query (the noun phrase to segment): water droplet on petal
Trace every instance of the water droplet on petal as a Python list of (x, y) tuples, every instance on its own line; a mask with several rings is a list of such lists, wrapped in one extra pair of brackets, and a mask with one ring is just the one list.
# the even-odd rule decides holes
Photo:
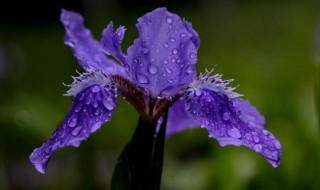
[(172, 74), (172, 70), (168, 67), (166, 67), (166, 72), (170, 74), (171, 72)]
[(84, 93), (79, 93), (77, 96), (80, 101), (83, 100), (84, 96)]
[(181, 33), (180, 36), (182, 38), (186, 36), (188, 34), (184, 33)]
[(175, 47), (175, 50), (174, 48), (172, 52), (174, 55), (178, 53), (178, 51)]
[(98, 103), (96, 102), (94, 102), (93, 107), (96, 108), (98, 107)]
[(116, 105), (112, 99), (110, 98), (105, 99), (103, 100), (103, 104), (105, 107), (106, 108), (109, 110), (113, 110), (116, 106)]
[(187, 111), (191, 109), (191, 103), (185, 103), (185, 108)]
[(98, 86), (94, 86), (91, 91), (95, 93), (99, 92), (100, 91), (100, 87)]
[(276, 140), (274, 143), (275, 148), (280, 150), (282, 147), (282, 146), (279, 141)]
[(74, 129), (71, 133), (73, 136), (78, 136), (80, 134), (82, 127), (78, 127)]
[[(158, 70), (158, 69), (155, 65), (151, 64), (148, 65), (148, 70), (150, 74), (156, 74)], [(140, 82), (140, 81), (139, 80), (139, 82)]]
[(82, 108), (81, 105), (78, 105), (74, 110), (74, 112), (78, 113)]
[(149, 52), (149, 48), (147, 47), (143, 47), (142, 50), (143, 53), (146, 54)]
[(150, 82), (149, 81), (147, 77), (141, 74), (137, 74), (137, 78), (138, 82), (142, 84), (146, 84)]
[(91, 128), (90, 132), (93, 133), (99, 129), (101, 127), (102, 123), (100, 122), (98, 122), (94, 124)]
[(253, 135), (253, 139), (255, 143), (259, 143), (260, 141), (260, 139), (257, 135)]
[(200, 96), (202, 93), (202, 91), (200, 90), (195, 90), (195, 94), (196, 96)]
[(188, 65), (187, 68), (187, 70), (186, 70), (188, 74), (191, 74), (193, 72), (194, 68), (194, 66), (192, 65)]
[(175, 38), (171, 37), (170, 36), (170, 40), (169, 38), (170, 42), (174, 43), (176, 40)]
[(164, 47), (167, 48), (169, 47), (169, 44), (168, 43), (164, 43)]
[(47, 153), (45, 154), (50, 154), (52, 151), (52, 146), (51, 145), (47, 147), (45, 151)]
[(227, 132), (230, 137), (237, 138), (241, 138), (241, 134), (239, 129), (235, 128), (230, 128), (232, 129), (227, 130)]
[(155, 61), (156, 59), (155, 58), (151, 58), (150, 61), (151, 63)]
[(74, 127), (76, 126), (78, 122), (77, 119), (78, 118), (74, 118), (70, 119), (68, 123), (69, 127), (73, 128)]
[(176, 61), (176, 59), (174, 58), (170, 61), (173, 63), (177, 62)]
[(193, 59), (194, 59), (196, 55), (194, 54), (196, 53), (190, 53), (190, 58)]
[(166, 23), (172, 23), (173, 21), (174, 20), (170, 17), (167, 17), (166, 21), (168, 22)]
[(168, 64), (168, 61), (166, 60), (163, 61), (164, 64)]
[(98, 114), (99, 116), (100, 111), (97, 109), (95, 112), (96, 117)]
[(224, 114), (223, 112), (223, 117), (222, 117), (224, 121), (228, 121), (230, 118), (230, 113), (226, 112)]
[(262, 150), (262, 145), (261, 144), (257, 144), (252, 148), (257, 152), (261, 152)]

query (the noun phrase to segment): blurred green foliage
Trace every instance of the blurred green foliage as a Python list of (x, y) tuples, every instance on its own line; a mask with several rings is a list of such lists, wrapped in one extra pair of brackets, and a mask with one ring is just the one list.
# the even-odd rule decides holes
[(61, 82), (68, 84), (72, 82), (70, 75), (77, 75), (75, 70), (82, 71), (68, 47), (63, 44), (64, 29), (59, 20), (60, 8), (73, 8), (84, 15), (86, 25), (99, 40), (103, 28), (112, 20), (116, 26), (123, 25), (127, 27), (123, 50), (127, 48), (138, 35), (134, 25), (137, 18), (159, 6), (166, 6), (169, 10), (192, 22), (201, 39), (197, 68), (200, 73), (217, 65), (215, 71), (224, 74), (224, 79), (235, 78), (234, 85), (241, 85), (236, 91), (243, 94), (265, 115), (268, 129), (280, 140), (283, 146), (282, 164), (274, 170), (261, 156), (248, 148), (230, 146), (221, 148), (215, 140), (208, 138), (205, 129), (192, 129), (176, 135), (167, 141), (162, 185), (162, 189), (174, 190), (217, 189), (229, 190), (240, 189), (320, 189), (319, 104), (320, 100), (319, 85), (320, 65), (314, 58), (320, 55), (320, 49), (314, 48), (320, 37), (315, 31), (320, 24), (319, 1), (242, 1), (238, 0), (218, 1), (203, 0), (195, 1), (137, 1), (133, 3), (128, 0), (114, 1), (85, 0), (65, 6), (55, 4), (56, 10), (48, 22), (41, 21), (33, 23), (33, 19), (26, 24), (14, 19), (1, 18), (0, 30), (0, 189), (108, 189), (113, 169), (118, 155), (131, 136), (138, 120), (138, 116), (134, 109), (119, 96), (119, 104), (110, 122), (105, 125), (78, 148), (66, 148), (59, 150), (53, 155), (45, 175), (39, 174), (30, 163), (28, 158), (33, 149), (48, 139), (71, 105), (71, 97), (60, 96), (68, 89)]

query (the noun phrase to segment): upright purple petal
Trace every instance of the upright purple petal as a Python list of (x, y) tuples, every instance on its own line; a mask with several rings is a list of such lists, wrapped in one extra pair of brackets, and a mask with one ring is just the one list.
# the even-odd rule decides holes
[(134, 44), (128, 49), (126, 60), (131, 74), (136, 83), (150, 91), (152, 97), (162, 96), (166, 97), (170, 97), (178, 92), (181, 88), (190, 83), (194, 79), (196, 74), (195, 65), (197, 58), (197, 51), (199, 44), (199, 38), (196, 32), (192, 29), (191, 25), (187, 23), (177, 15), (169, 12), (164, 8), (159, 8), (138, 19), (138, 24), (136, 25), (139, 33), (139, 38), (135, 40)]
[(88, 87), (77, 94), (74, 99), (73, 104), (66, 117), (59, 128), (56, 129), (49, 140), (40, 147), (35, 149), (30, 156), (31, 161), (39, 172), (44, 173), (49, 160), (54, 151), (58, 149), (63, 147), (68, 146), (78, 147), (82, 141), (87, 139), (90, 134), (93, 133), (100, 128), (102, 124), (110, 120), (113, 111), (117, 104), (116, 95), (116, 89), (113, 82), (110, 82), (103, 85), (94, 84)]
[(167, 123), (166, 136), (169, 137), (184, 130), (199, 126), (200, 124), (193, 119), (190, 114), (186, 111), (185, 106), (184, 100), (182, 99), (181, 99), (177, 101), (170, 107), (169, 112), (168, 119)]
[(243, 115), (251, 112), (246, 112), (238, 113), (233, 104), (234, 99), (230, 99), (226, 94), (215, 92), (210, 89), (198, 88), (196, 89), (189, 89), (184, 97), (185, 99), (186, 110), (191, 114), (193, 118), (203, 126), (207, 128), (209, 135), (209, 137), (217, 139), (220, 145), (223, 146), (230, 145), (239, 146), (243, 145), (248, 147), (263, 155), (268, 162), (274, 167), (278, 166), (280, 162), (281, 149), (281, 145), (277, 139), (269, 132), (256, 125), (249, 125), (246, 120), (248, 117)]
[(113, 24), (111, 21), (108, 26), (103, 31), (101, 42), (103, 48), (108, 55), (111, 55), (119, 61), (120, 63), (125, 64), (125, 57), (121, 50), (121, 44), (124, 36), (125, 30), (125, 28), (123, 27), (119, 27), (114, 33), (113, 30)]
[(65, 44), (71, 47), (75, 56), (78, 60), (80, 65), (86, 69), (95, 70), (100, 70), (107, 74), (117, 74), (125, 76), (125, 70), (119, 65), (112, 60), (107, 58), (99, 42), (94, 39), (90, 31), (83, 26), (83, 20), (82, 16), (72, 11), (62, 10), (61, 16), (61, 20), (65, 27), (66, 31), (65, 40)]

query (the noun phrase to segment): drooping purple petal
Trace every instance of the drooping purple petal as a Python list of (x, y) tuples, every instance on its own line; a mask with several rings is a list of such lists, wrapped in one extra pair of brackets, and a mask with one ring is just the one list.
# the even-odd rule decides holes
[(239, 117), (249, 125), (253, 127), (256, 127), (262, 129), (265, 127), (265, 120), (264, 116), (260, 114), (256, 107), (252, 106), (248, 100), (244, 100), (236, 98), (232, 100), (233, 104), (233, 106), (236, 112), (239, 112)]
[(131, 74), (136, 83), (150, 91), (152, 97), (162, 96), (166, 97), (170, 97), (178, 92), (183, 87), (191, 82), (196, 75), (195, 64), (197, 60), (197, 49), (199, 45), (199, 38), (196, 32), (192, 29), (191, 25), (182, 20), (178, 15), (170, 13), (164, 8), (159, 8), (138, 19), (138, 24), (136, 25), (139, 33), (139, 38), (135, 40), (133, 45), (129, 47), (126, 60)]
[(119, 61), (120, 63), (125, 64), (125, 57), (122, 52), (121, 49), (121, 45), (124, 35), (125, 31), (125, 27), (119, 27), (113, 34), (113, 24), (111, 21), (108, 26), (103, 31), (101, 42), (103, 48), (108, 55), (111, 55)]
[[(220, 145), (223, 146), (230, 145), (239, 146), (243, 145), (248, 147), (263, 155), (268, 162), (274, 167), (278, 166), (280, 162), (281, 149), (281, 145), (277, 139), (269, 132), (258, 127), (255, 125), (249, 125), (243, 118), (248, 118), (240, 113), (237, 113), (233, 105), (233, 99), (230, 99), (227, 95), (215, 92), (211, 90), (198, 88), (199, 89), (189, 89), (185, 95), (185, 102), (186, 110), (191, 114), (193, 118), (203, 126), (207, 128), (209, 135), (209, 137), (217, 139)], [(246, 112), (241, 113), (245, 114)]]
[(124, 76), (126, 75), (124, 68), (123, 68), (112, 60), (107, 58), (99, 42), (95, 40), (90, 31), (84, 27), (83, 22), (83, 17), (75, 12), (64, 10), (62, 10), (61, 16), (61, 20), (65, 27), (66, 32), (65, 37), (65, 44), (71, 47), (75, 56), (79, 62), (80, 65), (86, 69), (95, 70), (99, 70), (103, 71), (106, 75), (114, 74), (118, 74)]
[(166, 136), (169, 137), (184, 130), (199, 126), (201, 125), (193, 119), (190, 114), (186, 111), (185, 106), (184, 100), (182, 99), (181, 99), (177, 101), (170, 107), (169, 112), (168, 119), (167, 123)]
[(73, 101), (73, 104), (66, 117), (59, 128), (56, 129), (49, 140), (40, 147), (35, 149), (30, 156), (31, 161), (39, 172), (44, 173), (49, 160), (54, 151), (58, 149), (63, 147), (68, 146), (78, 147), (82, 141), (87, 139), (90, 134), (93, 133), (100, 128), (102, 124), (110, 120), (113, 111), (117, 104), (116, 95), (116, 89), (113, 82), (103, 85), (92, 85), (88, 87), (84, 90), (76, 95)]

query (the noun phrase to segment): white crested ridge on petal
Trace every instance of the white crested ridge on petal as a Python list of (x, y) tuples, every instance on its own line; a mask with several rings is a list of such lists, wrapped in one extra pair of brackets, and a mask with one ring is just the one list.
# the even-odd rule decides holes
[(197, 89), (201, 89), (206, 88), (204, 89), (209, 89), (219, 94), (223, 94), (227, 96), (229, 98), (234, 98), (242, 96), (243, 95), (232, 91), (238, 87), (239, 86), (234, 87), (230, 87), (228, 86), (232, 81), (233, 83), (233, 79), (226, 80), (222, 80), (222, 74), (216, 74), (212, 76), (210, 76), (214, 69), (213, 69), (210, 71), (206, 70), (205, 72), (200, 74), (189, 86), (190, 88), (195, 90)]
[(66, 96), (74, 96), (78, 94), (80, 92), (84, 90), (90, 86), (94, 84), (99, 85), (105, 85), (110, 83), (111, 81), (109, 77), (105, 75), (102, 71), (99, 71), (87, 70), (87, 72), (81, 74), (77, 77), (73, 77), (74, 80), (72, 84), (66, 86), (70, 87), (70, 89), (63, 95)]

